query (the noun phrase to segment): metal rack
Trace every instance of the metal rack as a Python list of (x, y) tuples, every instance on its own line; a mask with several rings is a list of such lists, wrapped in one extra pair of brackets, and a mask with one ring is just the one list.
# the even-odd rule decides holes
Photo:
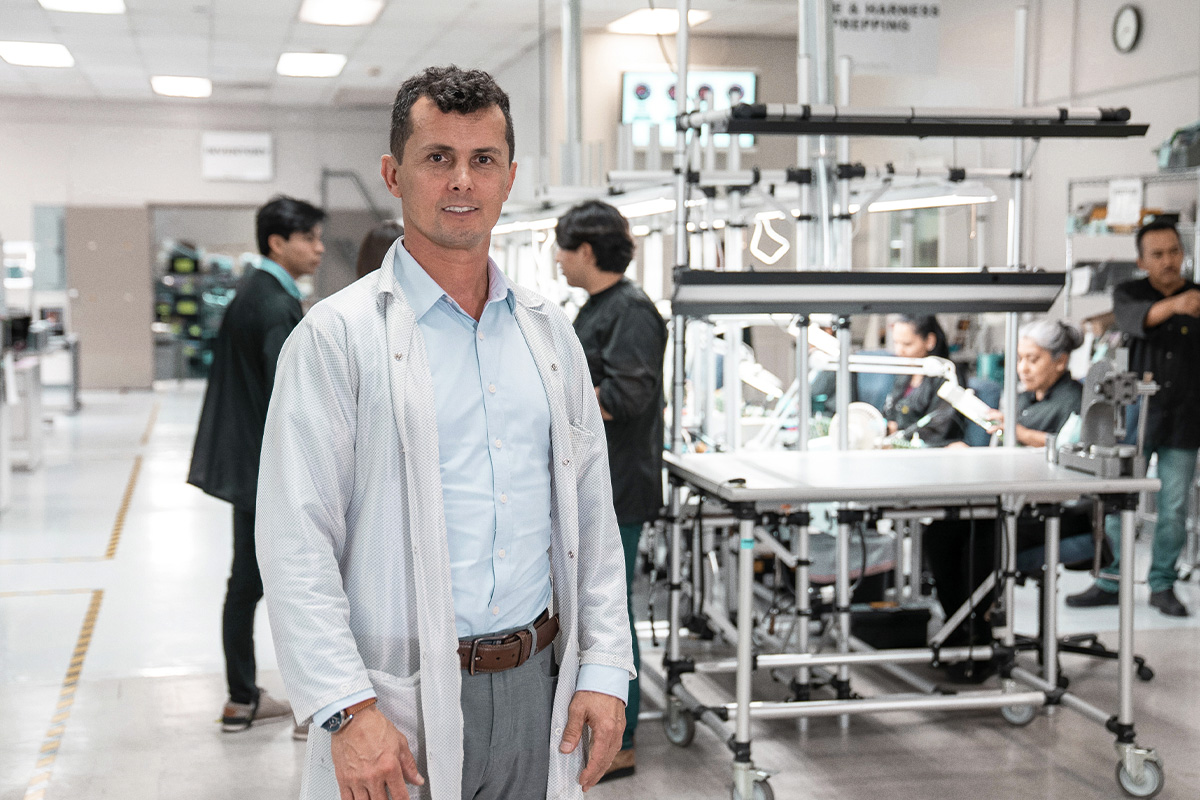
[[(1027, 8), (1020, 7), (1017, 14), (1016, 109), (848, 109), (849, 60), (839, 61), (842, 83), (841, 107), (828, 105), (831, 81), (818, 81), (818, 103), (741, 106), (722, 112), (692, 112), (687, 106), (686, 92), (678, 92), (676, 142), (673, 164), (675, 191), (675, 258), (676, 292), (673, 308), (672, 451), (682, 455), (686, 357), (686, 323), (688, 315), (775, 310), (802, 315), (797, 348), (797, 372), (802, 388), (807, 370), (807, 311), (828, 311), (834, 306), (848, 314), (868, 308), (879, 313), (910, 305), (936, 285), (924, 278), (910, 277), (907, 298), (899, 297), (902, 284), (886, 285), (888, 279), (876, 272), (857, 279), (849, 271), (838, 274), (840, 282), (796, 273), (772, 275), (704, 275), (689, 269), (687, 201), (693, 176), (688, 161), (688, 132), (707, 125), (728, 133), (780, 134), (804, 137), (837, 136), (837, 190), (842, 212), (836, 221), (831, 213), (832, 162), (823, 156), (814, 172), (822, 192), (818, 218), (823, 229), (825, 268), (835, 267), (830, 258), (835, 223), (840, 241), (838, 266), (848, 271), (849, 219), (847, 213), (851, 172), (842, 168), (849, 162), (849, 135), (1006, 137), (1014, 139), (1009, 251), (1010, 278), (1022, 273), (1021, 213), (1026, 164), (1022, 137), (1110, 138), (1144, 135), (1148, 126), (1130, 123), (1127, 109), (1024, 109)], [(755, 714), (750, 699), (750, 675), (756, 664), (752, 634), (751, 610), (756, 517), (760, 510), (753, 500), (742, 502), (736, 490), (747, 481), (741, 474), (723, 474), (711, 489), (713, 495), (729, 503), (739, 518), (737, 589), (739, 596), (735, 670), (737, 674), (736, 700), (721, 712), (697, 707), (697, 716), (727, 741), (733, 753), (733, 797), (737, 800), (769, 800), (773, 795), (764, 773), (755, 766), (751, 756), (750, 717)], [(672, 457), (667, 465), (673, 476), (669, 504), (670, 537), (668, 548), (670, 597), (669, 606), (670, 628), (664, 662), (668, 675), (668, 734), (680, 724), (679, 704), (695, 703), (679, 677), (697, 666), (682, 655), (680, 637), (681, 618), (683, 533), (681, 524), (683, 483), (696, 480), (699, 473)], [(1125, 667), (1132, 654), (1132, 576), (1122, 581), (1122, 680), (1121, 709), (1115, 721), (1123, 768), (1138, 781), (1151, 774), (1158, 764), (1133, 745), (1132, 706)], [(849, 503), (839, 515), (837, 603), (843, 635), (839, 644), (837, 684), (840, 699), (849, 700), (849, 583), (847, 579), (850, 517), (864, 513)], [(844, 316), (836, 325), (840, 355), (837, 388), (841, 424), (837, 433), (838, 449), (848, 449), (847, 412), (850, 394), (850, 331)], [(1005, 408), (1016, 409), (1016, 380), (1017, 313), (1013, 308), (1028, 309), (1009, 295), (1006, 333)], [(796, 490), (795, 481), (803, 477), (794, 464), (786, 473), (794, 484), (784, 497), (771, 500), (788, 504), (790, 512), (806, 513), (806, 503), (821, 499), (844, 502), (855, 484), (854, 476), (820, 497)], [(1015, 514), (1026, 500), (1012, 493), (1004, 502), (1010, 574), (1013, 570), (1016, 536)], [(802, 7), (798, 74), (802, 101), (808, 100), (806, 14)], [(685, 23), (677, 34), (678, 65), (676, 86), (687, 86), (689, 32)], [(866, 499), (877, 504), (906, 505), (895, 498), (912, 499), (912, 486), (903, 484), (880, 488), (880, 494)], [(1010, 668), (1006, 677), (1023, 679), (1044, 694), (1045, 702), (1060, 702), (1062, 693), (1053, 682), (1039, 686), (1040, 678)], [(1056, 276), (1056, 286), (1036, 281), (1021, 288), (1045, 293), (1033, 305), (1045, 310), (1062, 284), (1063, 276)], [(799, 627), (798, 653), (788, 657), (803, 670), (811, 666), (805, 625)], [(952, 279), (937, 290), (960, 303), (973, 302), (962, 290), (971, 283), (956, 284)], [(1047, 562), (1056, 564), (1057, 518), (1053, 516), (1048, 528)], [(1016, 413), (1008, 413), (1005, 425), (1006, 446), (1016, 447)], [(989, 284), (995, 273), (983, 273), (973, 290), (1014, 287), (1008, 283)], [(1018, 693), (1006, 698), (1009, 705), (1044, 701), (1030, 693)], [(805, 191), (801, 197), (801, 220), (815, 224)], [(1132, 534), (1133, 511), (1121, 505), (1126, 534)], [(1098, 493), (1139, 491), (1132, 483), (1108, 489), (1096, 488)], [(954, 506), (967, 495), (943, 492), (945, 502)], [(678, 0), (679, 19), (686, 19), (690, 0)], [(1012, 608), (1012, 577), (1007, 578), (1005, 592), (1008, 608)], [(800, 146), (800, 169), (810, 168), (808, 153)], [(727, 358), (726, 385), (738, 382)], [(828, 80), (832, 59), (816, 64)], [(803, 531), (793, 541), (806, 542), (807, 522), (798, 520)], [(1005, 633), (1004, 647), (1011, 647), (1014, 641), (1011, 625)], [(773, 710), (757, 703), (758, 716), (773, 716)], [(807, 569), (803, 552), (796, 554), (797, 569)], [(1094, 718), (1101, 711), (1081, 706), (1076, 709)], [(817, 301), (806, 300), (808, 291), (818, 292), (825, 287)], [(843, 707), (830, 706), (827, 714), (844, 715)], [(723, 719), (735, 716), (734, 730), (730, 733)], [(726, 332), (728, 341), (737, 338), (736, 326)], [(1047, 501), (1063, 500), (1048, 488)], [(807, 225), (798, 225), (797, 236), (803, 240)], [(804, 716), (791, 709), (779, 709), (787, 716)], [(1054, 639), (1053, 619), (1049, 619), (1048, 638)], [(866, 704), (863, 710), (895, 710)], [(736, 385), (732, 397), (725, 398), (728, 405), (736, 404)], [(946, 480), (961, 487), (956, 474)], [(829, 465), (813, 463), (815, 473)], [(1007, 494), (1003, 488), (983, 495)], [(1074, 494), (1090, 489), (1071, 486)], [(802, 460), (807, 454), (786, 454)], [(1047, 591), (1053, 591), (1054, 581), (1050, 578)], [(1047, 677), (1053, 676), (1053, 667), (1047, 666)], [(838, 452), (836, 458), (852, 455)]]

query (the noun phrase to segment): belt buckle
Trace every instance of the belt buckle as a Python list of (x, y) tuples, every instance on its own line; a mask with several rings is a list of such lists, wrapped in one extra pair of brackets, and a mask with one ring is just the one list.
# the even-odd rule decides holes
[(468, 674), (472, 676), (476, 675), (477, 649), (481, 644), (490, 645), (495, 645), (502, 644), (505, 637), (480, 637), (473, 640), (471, 644), (468, 667)]

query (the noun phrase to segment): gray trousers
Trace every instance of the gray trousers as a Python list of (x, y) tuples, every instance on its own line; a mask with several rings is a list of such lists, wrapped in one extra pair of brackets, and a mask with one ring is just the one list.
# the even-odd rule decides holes
[(557, 681), (557, 670), (551, 645), (517, 668), (500, 673), (471, 675), (462, 670), (461, 704), (464, 720), (464, 754), (462, 784), (462, 800), (545, 800), (547, 789), (552, 705)]

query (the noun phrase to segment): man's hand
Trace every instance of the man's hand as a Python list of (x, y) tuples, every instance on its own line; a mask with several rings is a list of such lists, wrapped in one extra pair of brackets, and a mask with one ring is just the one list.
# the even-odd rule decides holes
[(409, 796), (405, 783), (424, 785), (406, 738), (374, 705), (355, 714), (346, 729), (332, 735), (331, 752), (341, 800), (388, 800), (388, 791), (392, 800), (407, 800)]
[(1178, 295), (1174, 298), (1176, 305), (1176, 313), (1189, 316), (1200, 317), (1200, 290), (1192, 289)]
[(566, 754), (572, 753), (578, 745), (586, 725), (592, 729), (591, 751), (579, 778), (579, 782), (585, 792), (594, 787), (607, 770), (620, 747), (625, 727), (625, 704), (617, 697), (593, 691), (577, 691), (569, 705), (567, 722), (559, 752)]
[[(601, 404), (600, 408), (602, 420), (607, 421), (611, 421), (614, 419), (610, 413), (606, 410), (605, 410)], [(594, 389), (598, 402), (600, 397), (600, 387), (595, 385)]]

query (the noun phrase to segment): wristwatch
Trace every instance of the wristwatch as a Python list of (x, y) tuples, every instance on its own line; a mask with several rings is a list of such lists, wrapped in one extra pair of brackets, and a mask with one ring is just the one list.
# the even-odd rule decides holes
[(371, 698), (334, 713), (331, 717), (321, 724), (321, 727), (333, 735), (344, 729), (350, 722), (356, 714), (376, 703), (376, 698)]

